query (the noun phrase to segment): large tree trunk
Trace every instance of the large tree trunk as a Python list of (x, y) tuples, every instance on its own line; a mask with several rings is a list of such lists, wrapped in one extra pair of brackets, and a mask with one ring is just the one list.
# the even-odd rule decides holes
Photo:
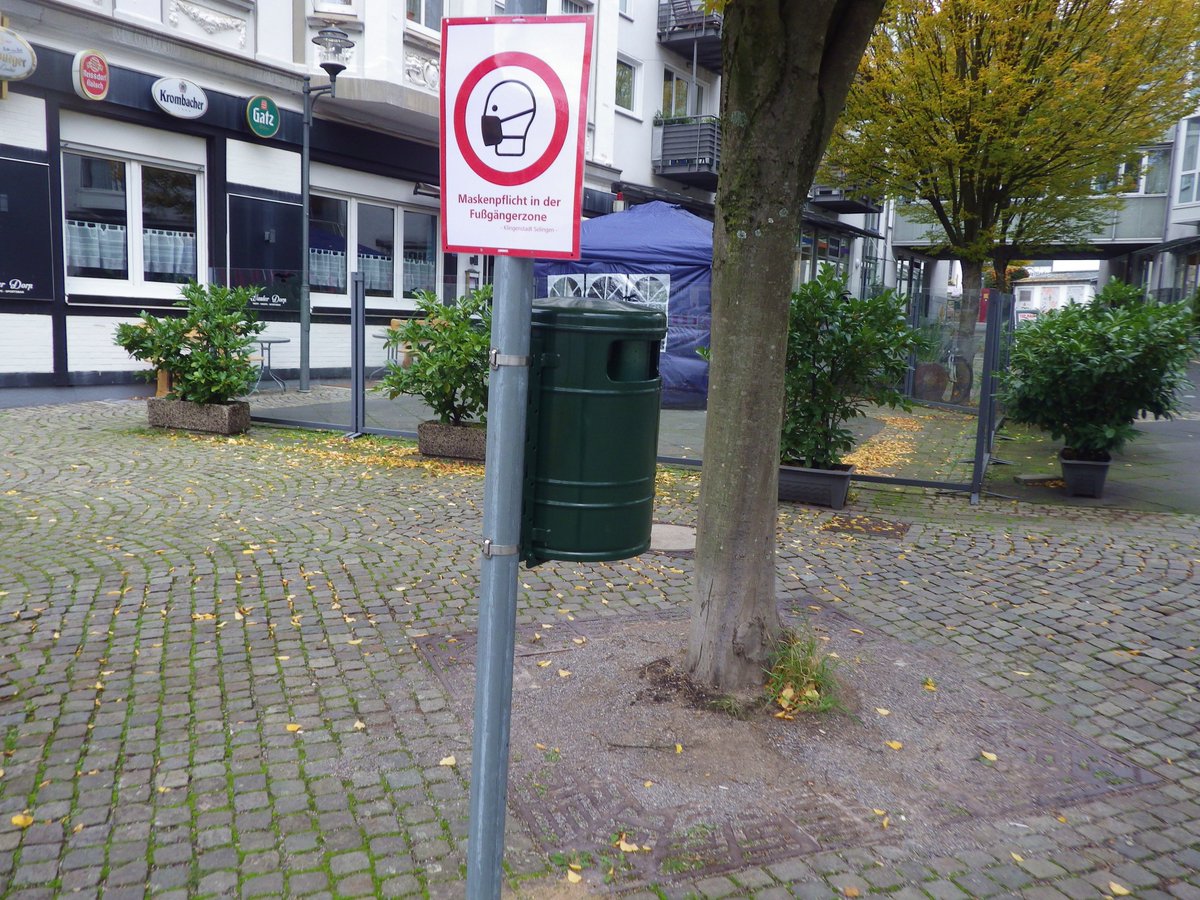
[(953, 382), (953, 388), (947, 402), (965, 406), (970, 405), (973, 382), (973, 363), (976, 352), (976, 327), (981, 306), (983, 267), (982, 261), (962, 259), (960, 263), (962, 272), (962, 294), (956, 326), (956, 332), (952, 348), (958, 360), (948, 360), (947, 365), (955, 365), (957, 371), (950, 372)]
[(712, 303), (712, 352), (697, 552), (696, 591), (687, 666), (696, 679), (732, 693), (761, 685), (768, 657), (780, 635), (781, 625), (775, 598), (775, 545), (779, 438), (782, 419), (787, 314), (801, 214), (811, 181), (883, 0), (737, 0), (728, 5), (724, 26), (724, 76), (722, 82), (722, 155), (715, 227)]

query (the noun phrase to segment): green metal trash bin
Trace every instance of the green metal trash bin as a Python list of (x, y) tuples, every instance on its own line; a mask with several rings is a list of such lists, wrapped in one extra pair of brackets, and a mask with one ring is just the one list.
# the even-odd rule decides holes
[(529, 566), (550, 559), (582, 561), (618, 560), (638, 555), (649, 548), (654, 498), (660, 399), (659, 351), (667, 327), (664, 313), (643, 306), (619, 301), (554, 298), (535, 300), (532, 314), (531, 369), (526, 434), (526, 470), (522, 526), (522, 556)]

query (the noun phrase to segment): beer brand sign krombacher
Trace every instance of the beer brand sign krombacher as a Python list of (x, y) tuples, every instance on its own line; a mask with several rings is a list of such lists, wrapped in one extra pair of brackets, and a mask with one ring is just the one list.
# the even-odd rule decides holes
[(208, 108), (208, 99), (204, 91), (196, 84), (185, 79), (173, 77), (165, 77), (157, 80), (151, 87), (152, 99), (158, 107), (168, 114), (178, 118), (195, 119), (204, 115)]

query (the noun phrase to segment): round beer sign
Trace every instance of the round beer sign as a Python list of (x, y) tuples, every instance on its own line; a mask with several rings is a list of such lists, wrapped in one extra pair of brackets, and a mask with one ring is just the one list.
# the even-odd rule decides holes
[(83, 99), (99, 101), (106, 98), (111, 80), (109, 64), (103, 53), (95, 50), (81, 50), (75, 55), (72, 68), (72, 81), (75, 92)]
[(0, 80), (18, 81), (29, 77), (36, 70), (37, 58), (34, 49), (22, 36), (8, 28), (0, 27)]
[(276, 104), (271, 98), (259, 95), (250, 99), (246, 108), (246, 117), (249, 128), (257, 136), (264, 139), (272, 138), (278, 133), (281, 123), (281, 118), (279, 110)]

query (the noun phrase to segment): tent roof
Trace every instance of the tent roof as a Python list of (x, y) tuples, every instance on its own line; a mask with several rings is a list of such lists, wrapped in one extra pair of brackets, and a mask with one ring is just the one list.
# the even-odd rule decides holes
[(651, 265), (664, 263), (710, 267), (712, 263), (712, 223), (670, 203), (655, 201), (634, 206), (625, 211), (586, 220), (581, 224), (581, 261), (609, 261), (628, 264)]

